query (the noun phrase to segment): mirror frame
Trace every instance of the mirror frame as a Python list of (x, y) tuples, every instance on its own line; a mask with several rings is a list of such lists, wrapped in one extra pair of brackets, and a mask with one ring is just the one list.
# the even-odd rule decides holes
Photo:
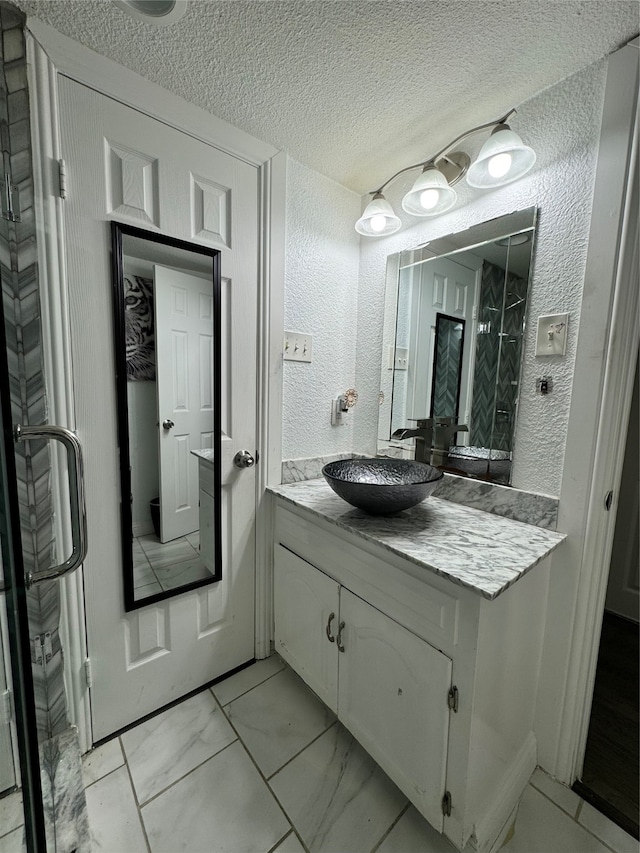
[[(382, 351), (380, 375), (380, 407), (378, 415), (376, 446), (376, 454), (384, 456), (391, 441), (391, 422), (393, 406), (393, 376), (391, 380), (391, 390), (384, 378), (389, 348), (395, 353), (400, 269), (442, 256), (452, 256), (519, 233), (532, 231), (531, 254), (528, 278), (528, 297), (530, 293), (536, 246), (536, 234), (538, 222), (538, 210), (536, 206), (530, 207), (512, 211), (453, 233), (436, 238), (431, 241), (393, 253), (386, 258), (385, 291), (382, 338)], [(512, 438), (512, 458), (516, 445), (519, 399), (516, 406)], [(522, 380), (525, 331), (528, 314), (528, 308), (523, 323), (523, 351), (521, 355), (519, 369), (519, 384)], [(472, 474), (468, 479), (475, 479)]]
[[(438, 337), (441, 327), (447, 322), (453, 322), (462, 326), (462, 337), (460, 343), (457, 370), (457, 378), (456, 411), (453, 415), (457, 421), (460, 402), (462, 369), (464, 353), (464, 339), (465, 319), (437, 312), (436, 317), (435, 344), (435, 350), (431, 384), (431, 391), (430, 414), (427, 416), (435, 418), (434, 409), (436, 389), (436, 378), (438, 362)], [(448, 417), (448, 415), (440, 415), (437, 417)]]
[[(120, 483), (121, 550), (124, 591), (124, 610), (129, 612), (218, 581), (222, 578), (221, 536), (222, 532), (221, 495), (222, 482), (221, 461), (222, 438), (221, 397), (221, 364), (222, 356), (221, 333), (221, 251), (112, 220), (111, 225), (111, 249), (115, 374)], [(198, 580), (173, 589), (151, 595), (139, 600), (134, 599), (130, 450), (127, 382), (123, 237), (125, 235), (211, 258), (213, 289), (213, 404), (213, 443), (214, 453), (213, 466), (214, 490), (217, 497), (214, 507), (213, 529), (215, 538), (214, 565), (211, 577)]]

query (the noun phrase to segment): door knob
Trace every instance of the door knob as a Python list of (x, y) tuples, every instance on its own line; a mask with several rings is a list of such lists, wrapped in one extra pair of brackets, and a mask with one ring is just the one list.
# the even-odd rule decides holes
[(166, 419), (162, 422), (162, 426), (164, 430), (169, 430), (175, 426), (174, 422), (170, 419)]
[(242, 450), (237, 452), (234, 457), (233, 462), (236, 467), (241, 469), (245, 468), (249, 468), (255, 464), (255, 458), (250, 452), (246, 450)]

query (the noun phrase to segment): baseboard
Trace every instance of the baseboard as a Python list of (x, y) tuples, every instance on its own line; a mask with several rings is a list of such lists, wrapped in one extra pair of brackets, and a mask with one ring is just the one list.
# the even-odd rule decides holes
[(473, 834), (465, 849), (472, 850), (476, 853), (493, 853), (498, 850), (511, 828), (520, 799), (536, 766), (537, 760), (537, 745), (534, 733), (530, 732), (509, 768), (505, 773), (500, 784), (491, 797), (490, 808), (475, 825)]
[(132, 522), (132, 532), (134, 539), (142, 536), (148, 535), (154, 532), (153, 526), (151, 522)]

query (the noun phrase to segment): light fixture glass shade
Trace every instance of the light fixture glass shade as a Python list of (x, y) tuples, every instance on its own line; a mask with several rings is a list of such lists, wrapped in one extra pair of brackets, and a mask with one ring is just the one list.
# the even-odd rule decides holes
[(532, 168), (536, 160), (536, 155), (533, 149), (524, 144), (518, 134), (511, 130), (507, 125), (503, 124), (497, 126), (482, 147), (476, 159), (471, 165), (466, 176), (467, 183), (471, 186), (479, 188), (489, 188), (504, 185), (523, 176)]
[(365, 236), (384, 236), (392, 234), (399, 230), (402, 224), (400, 219), (395, 214), (390, 204), (381, 193), (376, 193), (365, 209), (360, 219), (356, 222), (355, 227), (356, 231)]
[(457, 194), (449, 185), (444, 175), (433, 165), (428, 165), (415, 182), (412, 188), (404, 197), (402, 201), (402, 206), (405, 211), (415, 216), (429, 216), (439, 214), (451, 208), (456, 202)]

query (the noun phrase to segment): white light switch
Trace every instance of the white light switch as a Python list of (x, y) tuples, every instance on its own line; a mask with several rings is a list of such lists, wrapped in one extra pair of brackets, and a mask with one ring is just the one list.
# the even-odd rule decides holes
[(535, 356), (565, 356), (566, 348), (569, 313), (539, 316), (538, 321)]
[(284, 338), (283, 356), (285, 360), (310, 363), (312, 360), (312, 335), (298, 332), (286, 331)]

